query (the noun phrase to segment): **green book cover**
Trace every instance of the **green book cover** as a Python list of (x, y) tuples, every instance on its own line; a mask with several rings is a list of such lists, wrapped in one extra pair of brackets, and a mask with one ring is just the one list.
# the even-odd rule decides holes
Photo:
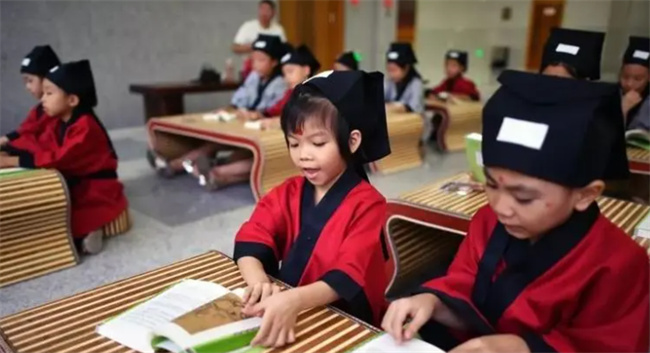
[(482, 135), (477, 133), (471, 133), (465, 137), (466, 150), (466, 155), (469, 167), (472, 174), (473, 179), (479, 182), (483, 183), (486, 181), (484, 173), (484, 168), (481, 148), (482, 140)]
[(646, 150), (650, 150), (650, 133), (644, 130), (638, 129), (634, 129), (636, 130), (631, 130), (626, 132), (626, 141), (628, 145), (640, 148)]

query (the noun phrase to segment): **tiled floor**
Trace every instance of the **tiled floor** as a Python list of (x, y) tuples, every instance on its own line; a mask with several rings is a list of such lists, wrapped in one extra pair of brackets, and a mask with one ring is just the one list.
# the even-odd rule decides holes
[[(128, 234), (107, 240), (103, 253), (85, 258), (79, 266), (0, 289), (0, 316), (6, 315), (107, 283), (130, 276), (213, 249), (231, 254), (234, 237), (241, 223), (247, 219), (253, 208), (253, 198), (247, 185), (234, 186), (214, 193), (206, 193), (189, 177), (172, 180), (158, 179), (145, 160), (146, 138), (144, 127), (111, 131), (111, 135), (120, 159), (119, 175), (125, 186), (130, 203), (134, 226)], [(423, 167), (391, 175), (371, 175), (371, 182), (388, 198), (396, 197), (401, 193), (432, 181), (466, 169), (465, 155), (461, 153), (441, 155), (430, 151)]]

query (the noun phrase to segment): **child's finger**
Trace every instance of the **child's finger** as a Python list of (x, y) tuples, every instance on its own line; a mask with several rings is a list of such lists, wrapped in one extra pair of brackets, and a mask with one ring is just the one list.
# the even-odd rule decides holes
[(250, 298), (252, 290), (252, 288), (251, 286), (247, 286), (245, 289), (245, 290), (242, 297), (242, 301), (243, 303), (247, 303)]
[(255, 285), (250, 296), (248, 301), (247, 304), (254, 304), (260, 301), (261, 291), (262, 289), (260, 285)]
[(288, 337), (288, 341), (287, 343), (291, 344), (295, 342), (296, 338), (295, 331), (293, 328), (289, 330)]
[(403, 326), (409, 314), (408, 308), (401, 308), (396, 312), (391, 324), (391, 329), (393, 332), (393, 336), (397, 342), (402, 342), (404, 338), (403, 335), (403, 330), (404, 332)]
[(270, 330), (271, 322), (270, 323), (270, 318), (263, 318), (259, 331), (251, 342), (251, 346), (254, 346), (259, 345), (266, 340), (268, 334)]
[(272, 289), (271, 284), (265, 284), (262, 289), (260, 301), (262, 301), (269, 297), (272, 293)]
[(421, 327), (430, 319), (423, 310), (417, 310), (410, 323), (407, 324), (404, 335), (406, 340), (413, 339)]
[(279, 331), (279, 333), (276, 341), (273, 346), (277, 348), (281, 347), (285, 345), (287, 340), (287, 336), (288, 332), (283, 328), (282, 327)]

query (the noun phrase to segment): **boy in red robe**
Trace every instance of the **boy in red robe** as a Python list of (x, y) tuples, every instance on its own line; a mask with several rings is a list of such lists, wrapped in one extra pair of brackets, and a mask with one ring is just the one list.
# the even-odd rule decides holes
[(423, 338), (450, 352), (647, 352), (649, 348), (649, 269), (647, 252), (601, 214), (596, 199), (604, 189), (603, 175), (614, 173), (611, 168), (627, 168), (623, 163), (611, 163), (611, 157), (627, 158), (615, 142), (622, 129), (620, 108), (604, 102), (618, 95), (618, 86), (611, 84), (574, 80), (506, 70), (499, 79), (502, 85), (483, 109), (483, 135), (482, 150), (487, 180), (486, 195), (489, 203), (473, 217), (468, 233), (446, 275), (430, 280), (414, 291), (414, 295), (392, 302), (381, 326), (399, 341), (411, 339), (418, 331)]
[(128, 206), (123, 187), (117, 176), (117, 157), (109, 136), (93, 110), (97, 100), (92, 73), (88, 59), (55, 66), (44, 79), (42, 104), (45, 113), (57, 119), (46, 128), (42, 135), (39, 146), (28, 150), (14, 150), (15, 156), (0, 156), (0, 167), (47, 168), (56, 169), (66, 178), (71, 198), (71, 231), (76, 243), (82, 252), (93, 254), (102, 250), (103, 226), (114, 220), (124, 212)]
[(468, 65), (468, 55), (466, 51), (450, 50), (445, 54), (445, 66), (446, 78), (437, 86), (428, 92), (429, 99), (439, 97), (445, 100), (449, 94), (465, 99), (476, 101), (480, 100), (480, 94), (473, 81), (467, 78), (462, 75), (467, 71)]
[[(381, 232), (386, 210), (385, 198), (368, 183), (362, 164), (382, 158), (390, 153), (383, 96), (383, 74), (358, 71), (326, 71), (297, 86), (280, 119), (293, 163), (302, 170), (303, 176), (290, 178), (261, 199), (248, 222), (243, 224), (235, 239), (234, 257), (248, 286), (244, 297), (246, 314), (263, 316), (263, 324), (252, 344), (278, 347), (296, 340), (294, 330), (298, 313), (311, 307), (332, 304), (368, 322), (379, 324), (386, 303), (383, 295), (388, 281), (383, 268), (387, 253)], [(280, 292), (268, 275), (275, 277), (296, 288)]]
[[(43, 94), (43, 78), (46, 76), (50, 69), (60, 64), (59, 58), (49, 45), (37, 46), (25, 56), (22, 62), (20, 71), (27, 90), (35, 99), (40, 100)], [(3, 146), (10, 142), (16, 148), (24, 148), (25, 144), (35, 143), (39, 136), (45, 130), (45, 126), (53, 119), (45, 114), (41, 102), (30, 110), (26, 118), (17, 129), (0, 138), (0, 146)]]

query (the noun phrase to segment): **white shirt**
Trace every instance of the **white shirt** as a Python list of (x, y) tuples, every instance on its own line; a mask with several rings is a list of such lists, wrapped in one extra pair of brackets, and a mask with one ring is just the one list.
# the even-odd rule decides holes
[(286, 42), (286, 38), (285, 33), (283, 27), (278, 23), (273, 20), (268, 28), (263, 28), (258, 19), (248, 21), (244, 22), (240, 27), (234, 39), (234, 44), (248, 44), (254, 42), (257, 38), (259, 34), (263, 34), (274, 35), (279, 36), (283, 42)]

